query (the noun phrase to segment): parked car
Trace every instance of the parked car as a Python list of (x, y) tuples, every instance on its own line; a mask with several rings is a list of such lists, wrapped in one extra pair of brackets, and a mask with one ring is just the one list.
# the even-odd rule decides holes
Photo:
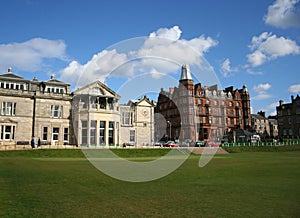
[(123, 147), (131, 146), (135, 146), (135, 143), (133, 142), (126, 142), (128, 143), (123, 143)]
[(207, 142), (205, 146), (208, 147), (220, 147), (221, 143), (220, 142), (216, 142), (211, 141)]
[(205, 145), (204, 141), (197, 141), (194, 146), (197, 147), (204, 147)]
[(163, 145), (165, 146), (163, 147), (179, 147), (179, 144), (178, 144), (173, 141), (169, 141)]
[(164, 143), (160, 141), (158, 141), (154, 143), (154, 147), (155, 146), (163, 147), (164, 145)]

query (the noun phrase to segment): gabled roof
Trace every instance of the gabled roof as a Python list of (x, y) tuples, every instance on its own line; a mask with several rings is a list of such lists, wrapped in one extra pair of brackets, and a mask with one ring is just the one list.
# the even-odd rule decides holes
[(0, 75), (0, 79), (7, 80), (11, 80), (26, 81), (30, 81), (26, 79), (15, 74), (11, 73), (5, 73), (7, 74), (2, 74)]
[(145, 102), (151, 106), (155, 106), (153, 105), (153, 101), (152, 103), (146, 96), (142, 96), (144, 97), (138, 100), (129, 100), (128, 105), (131, 105), (132, 104), (136, 106), (142, 104), (144, 102)]
[(47, 81), (44, 81), (45, 84), (50, 84), (57, 85), (66, 86), (70, 84), (68, 84), (56, 79), (51, 79)]
[[(120, 96), (115, 92), (103, 83), (98, 80), (96, 81), (91, 83), (74, 91), (73, 92), (74, 95), (86, 94), (91, 95), (99, 95), (99, 94), (103, 96), (112, 97), (112, 96), (118, 99), (120, 99)], [(100, 93), (96, 93), (94, 92), (94, 88), (98, 88), (100, 89)]]

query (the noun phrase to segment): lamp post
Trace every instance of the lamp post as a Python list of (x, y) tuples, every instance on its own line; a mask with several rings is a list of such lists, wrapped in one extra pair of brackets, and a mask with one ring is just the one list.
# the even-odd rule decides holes
[(169, 140), (171, 140), (171, 131), (172, 123), (169, 121), (166, 122), (170, 125), (169, 129), (170, 127), (169, 132)]

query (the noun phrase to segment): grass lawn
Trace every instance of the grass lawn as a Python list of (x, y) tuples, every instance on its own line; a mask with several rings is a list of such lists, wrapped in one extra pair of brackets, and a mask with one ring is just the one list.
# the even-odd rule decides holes
[[(0, 152), (0, 217), (300, 217), (300, 151), (250, 152), (231, 153), (226, 155), (215, 155), (211, 162), (203, 168), (198, 168), (199, 156), (193, 155), (179, 168), (168, 176), (155, 181), (140, 183), (132, 183), (116, 180), (107, 176), (92, 166), (84, 157), (81, 150), (30, 150), (26, 151), (6, 151)], [(158, 151), (134, 151), (134, 156), (144, 157), (149, 156), (156, 156), (163, 155), (167, 150), (156, 149)], [(122, 156), (130, 157), (128, 150), (119, 150), (115, 152)]]

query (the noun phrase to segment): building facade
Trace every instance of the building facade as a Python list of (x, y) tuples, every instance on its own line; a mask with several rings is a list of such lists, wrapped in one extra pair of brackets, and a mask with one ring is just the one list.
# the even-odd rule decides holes
[(96, 81), (74, 91), (70, 94), (70, 85), (55, 79), (53, 74), (48, 81), (38, 81), (36, 77), (32, 80), (28, 80), (12, 73), (10, 68), (7, 74), (0, 74), (0, 103), (1, 107), (0, 120), (0, 145), (23, 145), (28, 144), (33, 137), (36, 141), (40, 139), (42, 145), (66, 145), (68, 144), (82, 146), (114, 146), (125, 143), (132, 143), (135, 145), (145, 145), (152, 144), (154, 140), (154, 102), (145, 97), (137, 101), (131, 100), (125, 105), (119, 105), (120, 96), (100, 81)]
[(270, 126), (269, 121), (265, 116), (265, 112), (264, 112), (261, 111), (256, 114), (251, 114), (252, 120), (252, 131), (255, 133), (260, 135), (262, 139), (263, 138), (266, 138), (270, 136)]
[(76, 144), (82, 146), (86, 146), (115, 145), (119, 144), (119, 124), (120, 118), (119, 107), (118, 103), (120, 96), (104, 84), (99, 81), (97, 81), (80, 88), (73, 92), (72, 111), (72, 122), (74, 129), (75, 135), (77, 140)]
[(36, 77), (32, 80), (28, 80), (13, 74), (10, 67), (7, 74), (0, 75), (0, 94), (1, 98), (0, 103), (1, 107), (0, 122), (0, 144), (16, 144), (17, 142), (21, 144), (28, 142), (33, 138), (39, 138), (43, 144), (50, 144), (63, 143), (68, 144), (74, 139), (70, 136), (71, 132), (71, 125), (70, 121), (71, 103), (72, 98), (70, 94), (70, 86), (67, 84), (55, 79), (53, 75), (49, 81), (38, 81)]
[[(156, 113), (160, 114), (165, 118), (156, 120), (155, 125), (156, 131), (166, 133), (162, 140), (171, 139), (178, 139), (182, 141), (186, 140), (199, 141), (197, 140), (221, 142), (223, 136), (237, 129), (251, 130), (250, 99), (249, 93), (245, 84), (242, 89), (233, 89), (233, 87), (229, 87), (223, 90), (218, 90), (217, 85), (211, 86), (202, 86), (201, 83), (194, 84), (188, 65), (183, 65), (181, 71), (181, 76), (178, 87), (170, 88), (168, 92), (162, 89), (160, 91), (156, 108)], [(162, 138), (156, 138), (156, 140), (160, 140)]]
[(299, 138), (300, 136), (300, 98), (298, 94), (295, 99), (295, 97), (291, 95), (291, 103), (284, 103), (281, 99), (279, 102), (279, 106), (276, 107), (278, 122), (278, 134), (280, 138)]
[(154, 142), (154, 112), (155, 102), (150, 100), (145, 96), (138, 100), (131, 100), (126, 104), (120, 106), (120, 113), (121, 117), (120, 124), (120, 143), (123, 145), (130, 145), (128, 146), (137, 145), (143, 145), (141, 146), (152, 145)]

